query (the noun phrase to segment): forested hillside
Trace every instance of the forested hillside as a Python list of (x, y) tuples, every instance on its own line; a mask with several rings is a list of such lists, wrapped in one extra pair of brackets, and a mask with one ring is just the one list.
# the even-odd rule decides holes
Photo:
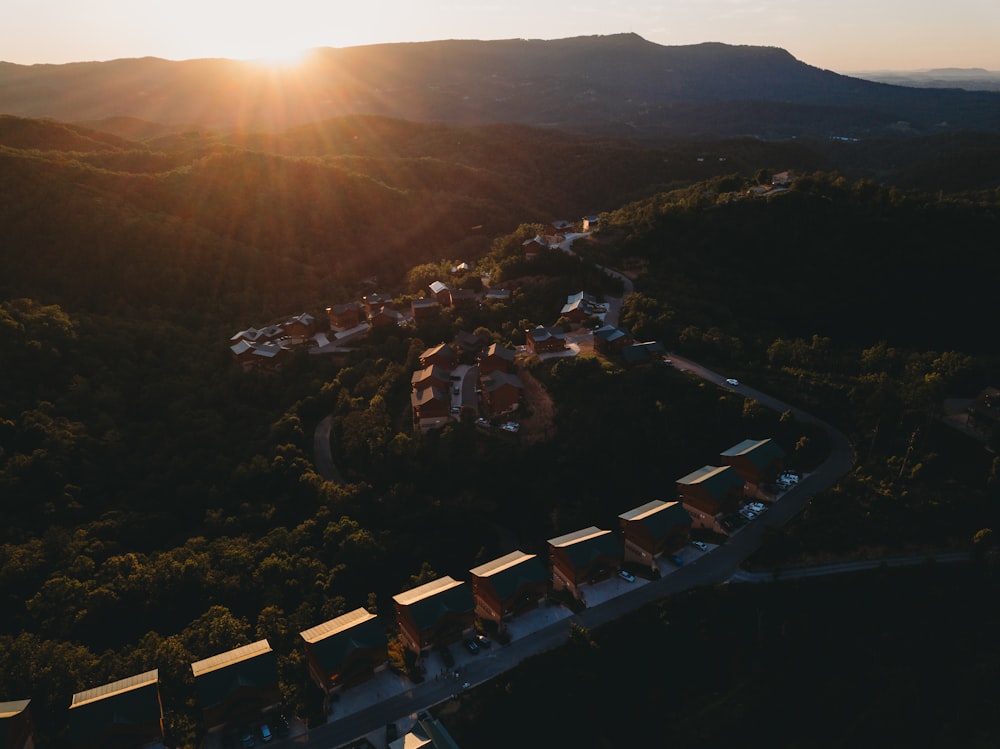
[[(673, 481), (746, 436), (774, 436), (803, 467), (820, 460), (826, 447), (814, 430), (663, 366), (629, 369), (597, 356), (524, 364), (554, 403), (553, 431), (537, 442), (477, 430), (469, 416), (425, 437), (412, 432), (408, 383), (421, 351), (461, 331), (485, 331), (495, 342), (521, 344), (527, 326), (553, 324), (567, 295), (585, 289), (609, 295), (616, 286), (590, 264), (594, 260), (630, 273), (637, 293), (625, 300), (622, 321), (639, 336), (717, 366), (837, 423), (858, 446), (859, 470), (833, 491), (816, 499), (800, 524), (772, 536), (758, 563), (779, 565), (806, 555), (848, 555), (872, 548), (955, 548), (996, 521), (999, 463), (978, 444), (939, 425), (937, 406), (947, 394), (973, 394), (997, 379), (1000, 368), (984, 333), (997, 325), (989, 286), (997, 271), (987, 244), (999, 227), (997, 186), (959, 194), (913, 192), (840, 177), (807, 145), (746, 140), (652, 148), (515, 127), (454, 128), (361, 117), (275, 134), (168, 133), (130, 121), (115, 136), (75, 126), (0, 118), (0, 394), (0, 698), (31, 698), (43, 746), (65, 746), (65, 707), (74, 691), (159, 667), (171, 745), (192, 746), (200, 732), (189, 663), (264, 636), (279, 654), (284, 696), (303, 717), (315, 719), (318, 705), (296, 645), (297, 632), (361, 605), (388, 613), (390, 595), (440, 574), (458, 575), (516, 544), (540, 552), (545, 538), (584, 526), (613, 524), (618, 513), (672, 491)], [(484, 271), (513, 291), (511, 306), (447, 312), (436, 322), (371, 335), (344, 364), (301, 353), (276, 376), (242, 373), (231, 361), (228, 338), (239, 329), (358, 297), (363, 279), (377, 273), (380, 287), (406, 299), (458, 260), (478, 263), (464, 282), (476, 288)], [(596, 212), (605, 227), (593, 238), (529, 264), (519, 245), (546, 221)], [(314, 427), (333, 414), (332, 448), (348, 483), (324, 481), (312, 459)], [(762, 198), (747, 193), (784, 167), (801, 171), (790, 191)]]

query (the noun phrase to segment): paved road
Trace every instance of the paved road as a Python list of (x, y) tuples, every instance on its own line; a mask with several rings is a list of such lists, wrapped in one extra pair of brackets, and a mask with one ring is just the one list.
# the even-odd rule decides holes
[(296, 745), (310, 749), (334, 749), (356, 740), (403, 716), (424, 710), (449, 698), (466, 682), (474, 686), (509, 670), (527, 658), (554, 648), (567, 641), (571, 621), (592, 629), (618, 618), (648, 603), (694, 587), (726, 582), (739, 572), (739, 567), (759, 546), (767, 527), (782, 525), (804, 508), (813, 494), (831, 487), (852, 469), (854, 451), (846, 436), (832, 426), (786, 403), (742, 384), (735, 388), (725, 385), (725, 376), (687, 359), (670, 354), (676, 368), (756, 400), (767, 407), (782, 412), (791, 411), (797, 420), (817, 425), (829, 435), (831, 450), (826, 461), (789, 491), (764, 514), (735, 533), (727, 542), (658, 580), (643, 585), (514, 641), (507, 647), (493, 647), (489, 653), (465, 665), (459, 677), (442, 680), (431, 679), (406, 691), (339, 718), (295, 740)]
[(317, 471), (325, 480), (340, 484), (344, 483), (343, 477), (333, 462), (331, 449), (330, 434), (332, 423), (332, 414), (321, 420), (314, 431), (314, 459)]

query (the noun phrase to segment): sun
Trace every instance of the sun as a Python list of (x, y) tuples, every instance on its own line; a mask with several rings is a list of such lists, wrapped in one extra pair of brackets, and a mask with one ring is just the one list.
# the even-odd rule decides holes
[(284, 70), (300, 66), (306, 59), (310, 51), (304, 48), (294, 49), (287, 48), (281, 49), (276, 48), (260, 55), (246, 60), (250, 63), (275, 70)]

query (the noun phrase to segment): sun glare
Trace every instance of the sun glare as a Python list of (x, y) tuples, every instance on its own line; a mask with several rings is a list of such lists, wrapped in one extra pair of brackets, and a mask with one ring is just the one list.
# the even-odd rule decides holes
[(305, 49), (287, 50), (274, 50), (264, 55), (247, 60), (251, 63), (276, 70), (282, 70), (296, 67), (302, 64), (308, 55), (309, 50)]

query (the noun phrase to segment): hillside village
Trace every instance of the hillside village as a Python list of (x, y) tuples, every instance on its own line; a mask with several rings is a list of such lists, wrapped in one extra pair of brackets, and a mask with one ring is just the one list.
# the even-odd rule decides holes
[[(657, 579), (683, 565), (685, 554), (706, 553), (763, 512), (800, 479), (796, 472), (785, 470), (785, 451), (770, 438), (745, 440), (719, 453), (718, 465), (707, 465), (677, 479), (668, 499), (651, 499), (620, 513), (618, 529), (587, 527), (547, 540), (547, 559), (518, 550), (468, 570), (459, 579), (446, 575), (395, 595), (392, 621), (359, 608), (299, 633), (310, 676), (323, 694), (328, 713), (341, 695), (387, 669), (415, 682), (453, 660), (448, 647), (459, 642), (470, 652), (512, 639), (512, 622), (543, 605), (579, 610), (640, 578)], [(584, 291), (570, 295), (553, 316), (559, 324), (526, 329), (524, 346), (508, 347), (481, 332), (459, 331), (452, 340), (424, 349), (409, 384), (414, 433), (434, 430), (472, 410), (478, 429), (518, 434), (520, 415), (532, 411), (518, 365), (528, 357), (548, 358), (578, 355), (582, 348), (626, 366), (671, 366), (662, 344), (638, 341), (608, 320), (610, 306)], [(339, 353), (379, 326), (412, 327), (450, 307), (509, 303), (510, 290), (487, 288), (477, 294), (436, 281), (401, 312), (388, 294), (374, 293), (327, 308), (324, 326), (307, 312), (234, 334), (230, 348), (235, 364), (245, 371), (277, 372), (297, 349), (316, 355)], [(286, 734), (300, 723), (284, 714), (275, 654), (266, 639), (191, 664), (209, 746), (267, 741), (273, 730)], [(164, 716), (157, 669), (73, 695), (68, 720), (79, 747), (102, 747), (113, 735), (118, 746), (162, 745)], [(544, 244), (546, 251), (568, 250), (568, 222), (554, 222), (543, 237), (533, 238), (524, 256)], [(30, 699), (9, 707), (1, 720), (30, 734)], [(599, 219), (587, 216), (583, 227), (593, 230)]]

